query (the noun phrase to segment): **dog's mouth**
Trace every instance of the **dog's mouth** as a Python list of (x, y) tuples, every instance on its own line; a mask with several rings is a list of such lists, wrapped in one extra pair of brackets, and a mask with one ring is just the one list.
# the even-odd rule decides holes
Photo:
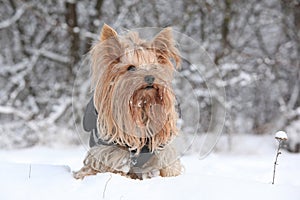
[(148, 90), (155, 88), (152, 86), (154, 85), (148, 85), (143, 89)]
[(155, 84), (148, 84), (146, 85), (145, 85), (141, 88), (145, 90), (158, 89), (159, 87), (159, 86)]

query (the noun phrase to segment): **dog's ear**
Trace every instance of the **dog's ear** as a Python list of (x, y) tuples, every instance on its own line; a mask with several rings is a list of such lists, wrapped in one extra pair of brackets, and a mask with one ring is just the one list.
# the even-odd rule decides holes
[(99, 38), (101, 42), (111, 38), (115, 38), (119, 35), (117, 33), (113, 28), (106, 24), (104, 24), (101, 31), (100, 38)]
[(164, 57), (166, 57), (171, 60), (172, 59), (175, 61), (176, 67), (179, 67), (180, 63), (180, 57), (179, 52), (175, 45), (175, 40), (174, 40), (171, 27), (166, 27), (168, 28), (165, 28), (156, 35), (152, 43), (154, 47), (155, 51), (156, 51)]
[(112, 28), (106, 24), (104, 24), (102, 28), (101, 33), (99, 37), (99, 41), (95, 43), (90, 52), (92, 65), (92, 88), (94, 88), (95, 87), (98, 80), (102, 71), (113, 64), (119, 62), (119, 59), (122, 54), (121, 49), (121, 45), (117, 32)]
[(168, 48), (169, 45), (173, 45), (174, 43), (173, 35), (172, 32), (172, 28), (170, 27), (166, 27), (168, 28), (165, 28), (158, 33), (155, 37), (153, 43), (158, 47), (163, 47)]
[(121, 54), (120, 49), (121, 47), (118, 35), (116, 31), (113, 28), (106, 24), (104, 24), (102, 28), (99, 40), (101, 41), (98, 43), (102, 45), (102, 50), (101, 48), (102, 54), (104, 54), (109, 55), (111, 59), (117, 59)]
[(97, 44), (101, 44), (102, 46), (102, 50), (101, 48), (102, 53), (106, 53), (104, 54), (115, 56), (115, 59), (121, 55), (120, 49), (121, 47), (118, 35), (116, 31), (112, 28), (106, 24), (104, 24), (101, 31), (100, 38), (99, 37), (100, 42)]

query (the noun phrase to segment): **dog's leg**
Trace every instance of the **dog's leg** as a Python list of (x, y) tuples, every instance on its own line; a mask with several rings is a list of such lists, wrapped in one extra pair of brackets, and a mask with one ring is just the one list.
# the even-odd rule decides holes
[(160, 176), (164, 177), (177, 176), (181, 174), (182, 172), (182, 166), (179, 160), (174, 161), (172, 164), (171, 164), (167, 166), (164, 168), (160, 169)]
[(76, 179), (82, 179), (86, 176), (93, 175), (95, 175), (99, 172), (97, 171), (92, 168), (90, 167), (92, 166), (83, 166), (79, 171), (75, 172), (73, 172), (73, 177)]
[(118, 147), (113, 145), (109, 146), (105, 145), (100, 145), (94, 147), (90, 149), (84, 161), (84, 165), (79, 171), (74, 173), (74, 178), (81, 179), (82, 179), (86, 176), (90, 175), (94, 175), (98, 173), (102, 173), (109, 172), (125, 175), (129, 172), (130, 168), (130, 165), (129, 152)]
[(182, 165), (175, 149), (170, 145), (169, 145), (165, 147), (165, 149), (157, 154), (158, 159), (160, 168), (159, 173), (160, 171), (160, 176), (164, 177), (173, 176), (177, 176), (181, 174), (183, 169)]

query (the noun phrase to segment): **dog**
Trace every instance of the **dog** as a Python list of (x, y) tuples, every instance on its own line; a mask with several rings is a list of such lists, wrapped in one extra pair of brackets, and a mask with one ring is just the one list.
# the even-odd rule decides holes
[(83, 167), (72, 175), (77, 179), (82, 179), (86, 176), (100, 173), (111, 172), (135, 179), (144, 179), (158, 176), (167, 177), (180, 175), (183, 168), (178, 155), (171, 143), (178, 134), (177, 122), (178, 116), (175, 106), (176, 100), (171, 84), (175, 71), (180, 65), (181, 59), (172, 34), (172, 28), (168, 27), (160, 31), (152, 40), (148, 41), (140, 38), (137, 32), (130, 31), (121, 36), (112, 28), (104, 23), (99, 40), (92, 48), (90, 53), (92, 73), (91, 73), (93, 96), (93, 105), (97, 113), (96, 127), (97, 131), (97, 137), (100, 141), (88, 151)]

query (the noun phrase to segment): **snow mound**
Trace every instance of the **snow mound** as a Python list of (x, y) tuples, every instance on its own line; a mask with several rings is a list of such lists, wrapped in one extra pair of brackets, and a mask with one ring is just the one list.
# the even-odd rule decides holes
[(242, 200), (265, 199), (280, 200), (284, 199), (293, 200), (299, 200), (300, 194), (300, 154), (294, 154), (284, 151), (277, 168), (275, 185), (271, 185), (275, 151), (277, 146), (273, 136), (268, 137), (236, 137), (241, 146), (234, 145), (231, 152), (224, 150), (212, 154), (200, 161), (198, 153), (192, 153), (181, 158), (185, 170), (182, 176), (166, 178), (158, 177), (141, 181), (131, 179), (114, 174), (108, 173), (87, 177), (83, 180), (77, 180), (72, 177), (72, 171), (80, 170), (87, 148), (68, 148), (60, 149), (40, 147), (20, 150), (0, 150), (0, 190), (0, 200), (13, 200), (18, 199), (41, 200), (65, 199), (80, 200), (86, 199), (137, 200), (169, 199), (176, 200), (188, 199), (195, 200), (213, 200), (217, 199), (230, 200)]
[(88, 177), (83, 180), (75, 180), (72, 176), (69, 167), (65, 166), (41, 165), (15, 164), (10, 163), (8, 164), (1, 164), (0, 169), (2, 178), (0, 182), (2, 190), (0, 197), (2, 199), (28, 199), (36, 200), (45, 199), (81, 199), (141, 199), (145, 200), (162, 199), (176, 199), (180, 200), (185, 198), (192, 199), (239, 199), (249, 200), (258, 199), (281, 199), (298, 200), (300, 193), (299, 187), (266, 184), (252, 181), (248, 181), (231, 178), (220, 177), (206, 174), (200, 171), (197, 174), (193, 173), (187, 173), (179, 177), (163, 178), (155, 178), (142, 181), (138, 180), (133, 180), (114, 174), (107, 173), (94, 176)]

